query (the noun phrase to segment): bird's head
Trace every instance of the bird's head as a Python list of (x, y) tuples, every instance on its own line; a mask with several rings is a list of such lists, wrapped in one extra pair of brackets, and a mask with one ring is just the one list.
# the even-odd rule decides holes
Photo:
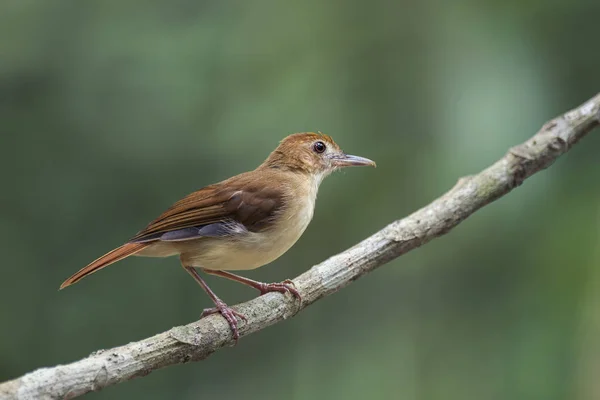
[(292, 134), (283, 139), (278, 146), (263, 163), (263, 167), (290, 170), (306, 173), (315, 176), (323, 177), (340, 168), (351, 166), (376, 166), (375, 162), (367, 158), (345, 154), (331, 137), (320, 132), (316, 133), (309, 132)]

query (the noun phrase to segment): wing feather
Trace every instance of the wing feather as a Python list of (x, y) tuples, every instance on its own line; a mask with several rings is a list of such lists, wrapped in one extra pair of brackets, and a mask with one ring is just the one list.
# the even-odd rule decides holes
[[(277, 213), (281, 211), (284, 206), (284, 196), (283, 191), (275, 187), (265, 187), (263, 179), (247, 180), (243, 174), (222, 183), (206, 187), (185, 197), (176, 203), (132, 238), (130, 242), (145, 242), (157, 240), (186, 240), (199, 237), (208, 236), (214, 237), (237, 233), (260, 231), (269, 227)], [(168, 232), (172, 234), (163, 235)]]

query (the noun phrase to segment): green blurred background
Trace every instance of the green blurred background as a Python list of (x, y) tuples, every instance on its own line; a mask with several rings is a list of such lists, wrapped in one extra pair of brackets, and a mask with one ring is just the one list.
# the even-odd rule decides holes
[[(345, 151), (377, 160), (378, 169), (353, 169), (330, 177), (322, 186), (313, 223), (295, 247), (273, 264), (245, 275), (255, 279), (277, 281), (292, 277), (424, 205), (454, 185), (460, 176), (475, 173), (533, 134), (547, 120), (580, 104), (600, 90), (598, 0), (396, 1), (131, 1), (3, 0), (0, 4), (0, 145), (2, 267), (0, 278), (0, 382), (40, 367), (73, 361), (98, 349), (121, 345), (197, 319), (210, 300), (180, 267), (177, 259), (129, 259), (59, 293), (58, 286), (69, 275), (132, 235), (177, 199), (196, 189), (257, 166), (286, 134), (317, 129), (332, 135)], [(600, 393), (600, 134), (597, 130), (548, 170), (537, 175), (509, 195), (486, 207), (446, 236), (395, 261), (290, 320), (242, 340), (236, 348), (221, 351), (202, 362), (176, 366), (87, 396), (91, 399), (241, 398), (332, 399), (599, 399)], [(255, 296), (254, 290), (210, 276), (211, 287), (232, 305)]]

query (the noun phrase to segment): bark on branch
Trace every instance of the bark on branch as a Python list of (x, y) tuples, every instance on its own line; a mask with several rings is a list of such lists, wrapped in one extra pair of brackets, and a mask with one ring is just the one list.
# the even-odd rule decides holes
[[(303, 297), (302, 309), (324, 297), (332, 294), (385, 263), (446, 233), (480, 208), (511, 191), (531, 175), (551, 165), (555, 160), (600, 123), (600, 93), (579, 107), (546, 123), (537, 134), (524, 143), (510, 149), (507, 154), (493, 165), (476, 175), (461, 178), (454, 188), (430, 204), (403, 219), (396, 221), (349, 249), (322, 262), (296, 278), (294, 282)], [(153, 371), (166, 366), (204, 359), (220, 348), (233, 344), (231, 332), (228, 325), (220, 315), (213, 315), (184, 326), (179, 326), (149, 338), (111, 349), (98, 351), (85, 358), (70, 364), (38, 369), (19, 378), (0, 384), (0, 399), (56, 399), (71, 398), (134, 378), (146, 375)], [(248, 323), (240, 322), (240, 336), (246, 336), (294, 315), (300, 310), (293, 298), (277, 293), (270, 293), (234, 307), (248, 317)]]

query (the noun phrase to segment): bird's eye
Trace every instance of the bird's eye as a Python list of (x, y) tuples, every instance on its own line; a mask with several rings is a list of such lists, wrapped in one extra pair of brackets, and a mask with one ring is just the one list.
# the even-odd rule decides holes
[(314, 143), (313, 148), (316, 153), (322, 153), (326, 150), (326, 146), (322, 141), (318, 141)]

